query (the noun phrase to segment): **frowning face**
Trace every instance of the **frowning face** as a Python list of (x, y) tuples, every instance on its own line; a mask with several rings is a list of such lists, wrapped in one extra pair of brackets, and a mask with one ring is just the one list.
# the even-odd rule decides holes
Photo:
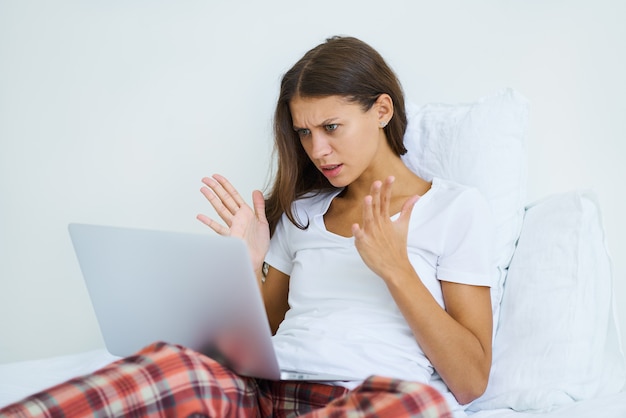
[(318, 169), (334, 187), (344, 187), (352, 183), (370, 170), (376, 171), (376, 158), (386, 140), (384, 132), (381, 128), (381, 113), (376, 104), (365, 112), (360, 104), (351, 102), (341, 96), (330, 96), (317, 98), (297, 97), (290, 102), (290, 110), (292, 117), (294, 130), (297, 132), (305, 152)]

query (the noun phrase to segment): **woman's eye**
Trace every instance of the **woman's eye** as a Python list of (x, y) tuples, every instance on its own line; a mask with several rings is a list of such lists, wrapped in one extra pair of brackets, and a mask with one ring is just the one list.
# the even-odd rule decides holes
[(310, 130), (308, 129), (306, 129), (302, 128), (304, 129), (299, 129), (296, 131), (299, 136), (302, 137), (306, 136), (310, 134)]
[(338, 127), (338, 125), (336, 124), (327, 124), (329, 125), (325, 125), (325, 127), (326, 131), (330, 132), (335, 131)]

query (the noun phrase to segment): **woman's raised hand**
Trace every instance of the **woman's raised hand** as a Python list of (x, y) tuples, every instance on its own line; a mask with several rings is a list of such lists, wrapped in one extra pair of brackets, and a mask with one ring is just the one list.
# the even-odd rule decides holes
[(200, 190), (227, 226), (203, 214), (198, 215), (197, 219), (221, 235), (241, 238), (246, 242), (254, 268), (258, 269), (262, 268), (263, 262), (269, 247), (270, 236), (268, 223), (265, 213), (265, 202), (263, 194), (256, 189), (252, 194), (254, 210), (243, 200), (237, 191), (225, 177), (216, 174), (211, 177), (202, 178), (204, 185)]
[(392, 193), (393, 177), (388, 177), (385, 182), (377, 181), (371, 185), (370, 195), (366, 196), (363, 203), (363, 217), (362, 224), (353, 224), (352, 229), (356, 247), (363, 260), (369, 268), (384, 279), (393, 275), (395, 270), (410, 267), (407, 251), (407, 239), (409, 222), (412, 210), (419, 197), (417, 195), (407, 199), (403, 205), (399, 216), (395, 221), (391, 220), (389, 210)]

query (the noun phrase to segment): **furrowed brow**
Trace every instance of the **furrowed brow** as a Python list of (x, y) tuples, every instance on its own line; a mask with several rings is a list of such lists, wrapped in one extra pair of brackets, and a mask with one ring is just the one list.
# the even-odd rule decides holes
[[(315, 126), (318, 127), (323, 127), (334, 123), (340, 118), (336, 117), (334, 118), (330, 118), (326, 120)], [(307, 128), (299, 127), (295, 125), (293, 125), (293, 129), (296, 131), (298, 131), (302, 129), (309, 129)]]

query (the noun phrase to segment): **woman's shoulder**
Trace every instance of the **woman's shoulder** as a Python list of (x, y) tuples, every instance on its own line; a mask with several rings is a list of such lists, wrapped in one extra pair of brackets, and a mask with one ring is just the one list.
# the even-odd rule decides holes
[(438, 177), (434, 177), (432, 181), (432, 186), (447, 192), (452, 192), (461, 193), (468, 190), (475, 189), (474, 187), (452, 180)]
[(484, 196), (476, 187), (464, 184), (453, 180), (435, 177), (432, 181), (432, 185), (429, 193), (433, 194), (433, 200), (448, 204), (455, 202), (466, 204), (471, 203), (473, 204), (484, 205), (488, 204)]

